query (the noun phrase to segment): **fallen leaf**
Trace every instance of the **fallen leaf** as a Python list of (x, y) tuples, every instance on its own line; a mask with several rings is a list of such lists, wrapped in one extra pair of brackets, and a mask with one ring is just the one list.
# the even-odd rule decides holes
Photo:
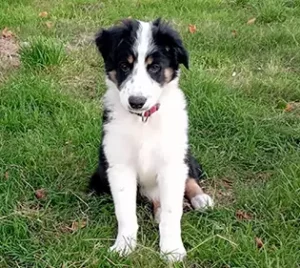
[(251, 25), (255, 23), (256, 19), (257, 18), (252, 18), (248, 20), (247, 23), (249, 25)]
[(39, 189), (35, 191), (35, 195), (37, 199), (44, 199), (46, 197), (46, 193), (45, 189)]
[(237, 31), (236, 30), (232, 30), (232, 36), (235, 37), (237, 36)]
[(126, 18), (131, 19), (132, 19), (132, 16), (129, 16)]
[(48, 17), (48, 12), (44, 11), (39, 13), (39, 17), (44, 18)]
[(248, 220), (252, 219), (252, 216), (244, 211), (240, 210), (239, 209), (236, 213), (236, 217), (241, 220)]
[(293, 110), (293, 105), (291, 103), (287, 103), (285, 108), (284, 111), (289, 112)]
[(7, 29), (9, 28), (5, 27), (2, 31), (2, 37), (5, 38), (10, 38), (15, 34), (11, 33), (13, 32)]
[[(225, 188), (231, 189), (233, 184), (233, 182), (229, 179), (227, 179), (226, 177), (222, 179), (223, 184)], [(232, 76), (236, 76), (236, 73), (237, 72), (234, 72), (233, 72)]]
[(263, 247), (264, 245), (261, 239), (262, 238), (256, 237), (255, 238), (255, 242), (258, 249), (259, 247), (259, 249)]
[(189, 32), (192, 34), (196, 32), (197, 28), (196, 30), (196, 25), (190, 24), (189, 23), (189, 27), (187, 28), (189, 28)]
[(5, 179), (7, 180), (9, 177), (9, 172), (7, 170), (4, 175)]
[(53, 27), (53, 22), (49, 21), (48, 20), (45, 24), (49, 30), (50, 29)]
[(83, 228), (86, 227), (87, 221), (83, 220), (85, 221), (79, 221), (81, 222), (75, 221), (73, 221), (70, 228), (69, 226), (68, 228), (69, 230), (73, 232)]
[(291, 102), (287, 103), (285, 108), (284, 110), (285, 112), (289, 112), (300, 109), (300, 102)]

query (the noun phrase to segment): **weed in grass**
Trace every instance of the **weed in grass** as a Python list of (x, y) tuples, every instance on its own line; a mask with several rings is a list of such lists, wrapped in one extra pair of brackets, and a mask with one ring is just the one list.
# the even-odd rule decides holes
[(258, 5), (258, 14), (259, 12), (258, 18), (260, 22), (265, 23), (283, 22), (286, 20), (287, 16), (286, 10), (285, 1), (279, 0), (264, 0), (266, 1), (261, 1)]
[(50, 39), (38, 38), (32, 40), (21, 47), (20, 51), (20, 55), (22, 64), (26, 67), (33, 68), (44, 68), (48, 67), (62, 64), (66, 57), (65, 49), (64, 49), (63, 45), (56, 42)]

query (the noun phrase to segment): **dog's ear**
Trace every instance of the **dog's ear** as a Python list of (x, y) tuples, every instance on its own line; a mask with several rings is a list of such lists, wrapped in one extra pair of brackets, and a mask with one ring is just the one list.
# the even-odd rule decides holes
[(108, 57), (110, 51), (111, 43), (111, 39), (109, 31), (102, 29), (104, 30), (100, 30), (99, 33), (97, 33), (95, 40), (96, 45), (104, 60)]
[(160, 17), (152, 22), (152, 24), (154, 27), (154, 32), (156, 36), (156, 43), (158, 43), (158, 45), (163, 46), (168, 50), (172, 50), (176, 59), (178, 64), (183, 64), (188, 70), (189, 66), (189, 58), (188, 53), (184, 46), (182, 41), (178, 33), (171, 27), (165, 22), (162, 21)]
[(115, 55), (115, 51), (122, 43), (126, 38), (126, 42), (132, 43), (135, 39), (134, 38), (134, 33), (138, 26), (138, 21), (131, 19), (125, 19), (119, 21), (118, 25), (105, 29), (100, 30), (96, 36), (95, 41), (96, 45), (104, 60), (106, 62), (113, 59)]
[(109, 60), (107, 59), (112, 56), (112, 53), (120, 42), (121, 42), (124, 29), (120, 26), (115, 26), (108, 29), (102, 29), (96, 36), (95, 41), (96, 45), (104, 60), (105, 61)]

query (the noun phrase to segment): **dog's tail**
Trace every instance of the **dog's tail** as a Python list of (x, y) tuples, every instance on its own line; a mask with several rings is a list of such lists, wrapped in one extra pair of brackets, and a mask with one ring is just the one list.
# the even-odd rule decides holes
[(188, 165), (189, 170), (188, 172), (189, 178), (192, 178), (199, 182), (201, 180), (205, 178), (205, 173), (203, 170), (202, 166), (190, 152), (189, 151), (186, 160), (186, 161)]
[(103, 167), (99, 166), (98, 166), (96, 170), (90, 179), (88, 189), (89, 192), (93, 192), (99, 195), (102, 194), (106, 194), (104, 193), (110, 194), (110, 189), (108, 180), (106, 172)]

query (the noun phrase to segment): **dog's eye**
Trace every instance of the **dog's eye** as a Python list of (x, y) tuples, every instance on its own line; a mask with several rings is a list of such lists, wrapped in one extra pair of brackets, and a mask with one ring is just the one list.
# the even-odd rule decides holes
[(122, 71), (126, 73), (129, 72), (130, 68), (128, 64), (124, 62), (122, 62), (122, 64), (121, 62), (119, 66)]
[(151, 73), (156, 73), (160, 71), (161, 70), (161, 66), (158, 64), (153, 64), (149, 66), (148, 71)]

